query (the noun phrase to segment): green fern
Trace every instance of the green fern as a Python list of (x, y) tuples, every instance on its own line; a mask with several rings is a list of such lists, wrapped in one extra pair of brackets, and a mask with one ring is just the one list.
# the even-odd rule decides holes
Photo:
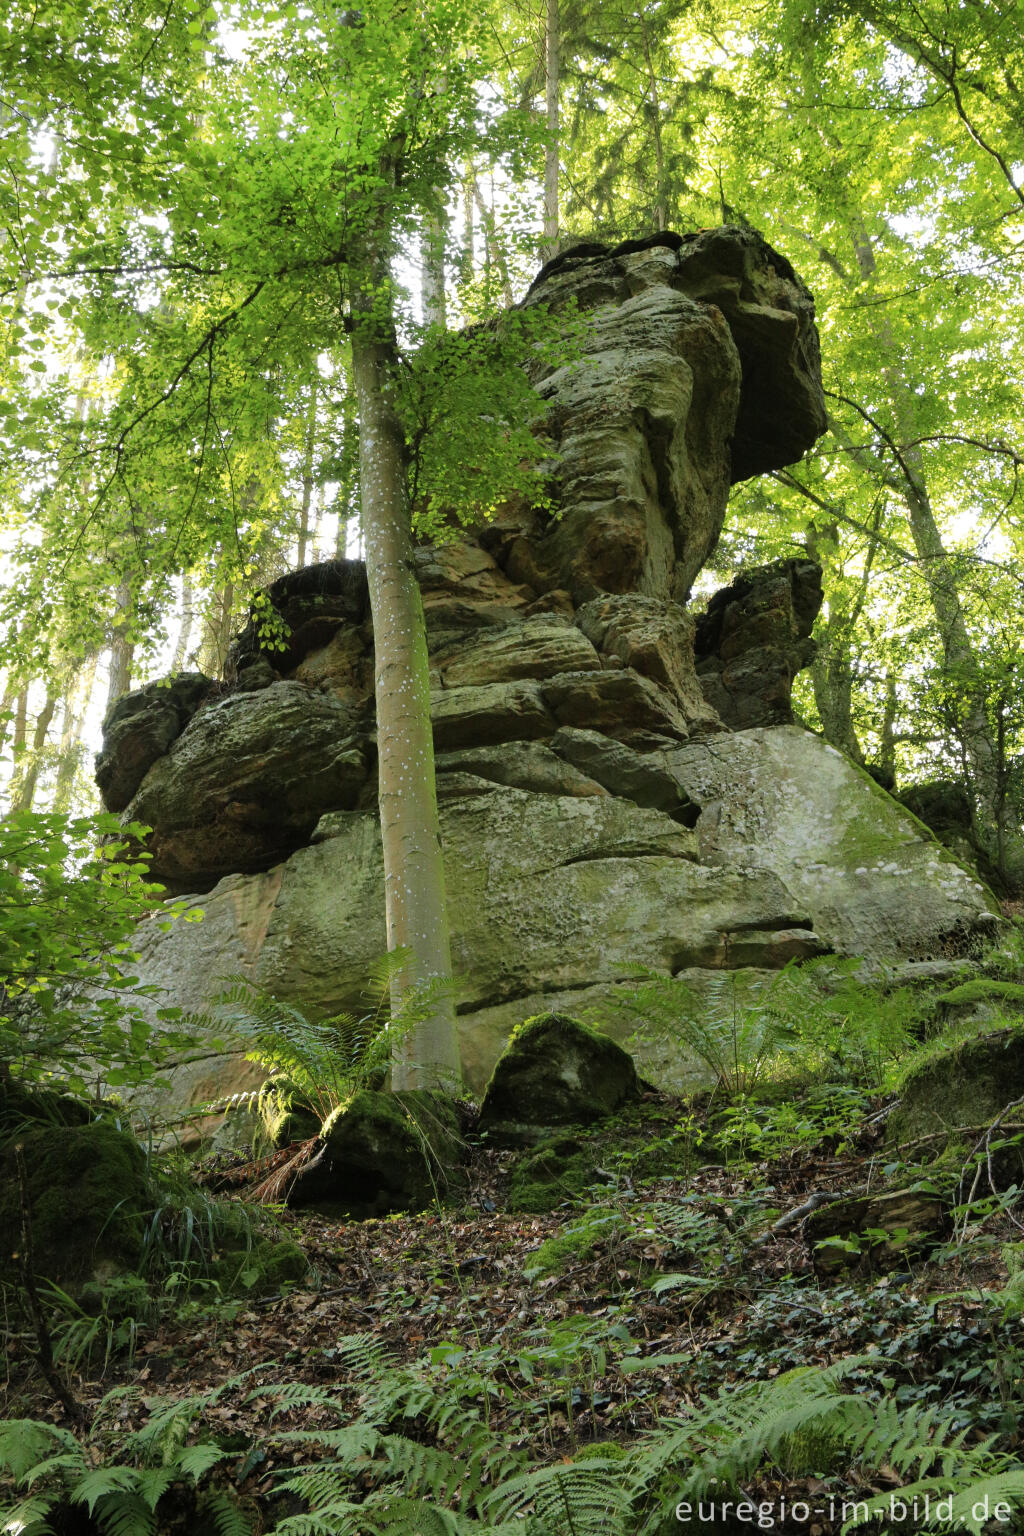
[(589, 1457), (575, 1463), (535, 1468), (504, 1481), (484, 1501), (484, 1512), (503, 1521), (520, 1521), (530, 1515), (530, 1529), (540, 1532), (564, 1532), (579, 1536), (631, 1536), (629, 1523), (633, 1502), (629, 1486), (624, 1482), (622, 1462), (614, 1458), (602, 1459)]

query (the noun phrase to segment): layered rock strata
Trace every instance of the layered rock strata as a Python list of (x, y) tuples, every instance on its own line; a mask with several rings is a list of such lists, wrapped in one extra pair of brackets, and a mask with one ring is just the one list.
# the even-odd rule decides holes
[[(559, 520), (517, 506), (464, 542), (416, 551), (430, 653), (435, 748), (464, 1064), (470, 1086), (482, 1090), (510, 1028), (532, 1014), (585, 1011), (617, 997), (644, 973), (682, 977), (698, 1000), (725, 974), (753, 987), (786, 964), (832, 951), (919, 958), (989, 920), (987, 895), (901, 808), (837, 753), (790, 722), (789, 685), (808, 657), (821, 580), (810, 562), (792, 561), (741, 576), (696, 625), (681, 600), (719, 533), (730, 481), (797, 457), (824, 427), (811, 299), (783, 259), (746, 231), (708, 231), (621, 246), (570, 250), (543, 271), (527, 302), (574, 305), (592, 318), (587, 356), (539, 381), (547, 397)], [(319, 1018), (359, 1005), (368, 967), (386, 948), (373, 721), (373, 640), (362, 566), (336, 560), (280, 578), (261, 606), (283, 622), (270, 638), (254, 619), (232, 648), (225, 682), (186, 679), (121, 700), (110, 720), (100, 773), (109, 804), (152, 826), (153, 874), (205, 915), (203, 923), (142, 927), (138, 975), (184, 1009), (205, 1009), (238, 972)], [(247, 1071), (213, 1056), (177, 1082), (176, 1098), (194, 1102), (246, 1084)], [(693, 1064), (665, 1043), (640, 1055), (646, 1073), (678, 1087), (690, 1080)]]

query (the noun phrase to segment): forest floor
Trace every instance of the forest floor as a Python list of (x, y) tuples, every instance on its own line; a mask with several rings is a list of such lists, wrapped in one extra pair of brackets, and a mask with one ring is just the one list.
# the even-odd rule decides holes
[[(87, 1420), (101, 1412), (100, 1442), (116, 1449), (162, 1405), (232, 1383), (204, 1408), (204, 1419), (238, 1455), (229, 1468), (232, 1487), (255, 1507), (285, 1509), (274, 1494), (284, 1472), (309, 1454), (278, 1432), (335, 1421), (313, 1403), (275, 1415), (273, 1393), (284, 1381), (343, 1392), (354, 1388), (352, 1335), (371, 1336), (392, 1358), (448, 1383), (511, 1450), (528, 1450), (531, 1463), (573, 1458), (587, 1445), (628, 1444), (651, 1429), (694, 1412), (718, 1391), (865, 1352), (876, 1358), (863, 1387), (905, 1403), (952, 1407), (972, 1434), (993, 1433), (1012, 1451), (1024, 1420), (1024, 1356), (993, 1297), (1007, 1281), (1001, 1246), (1022, 1236), (1011, 1210), (997, 1210), (874, 1268), (871, 1243), (831, 1252), (832, 1274), (805, 1234), (799, 1211), (815, 1195), (860, 1194), (893, 1179), (893, 1158), (884, 1141), (885, 1103), (863, 1097), (842, 1128), (765, 1155), (763, 1125), (733, 1116), (728, 1158), (708, 1111), (650, 1091), (637, 1107), (588, 1133), (600, 1178), (585, 1194), (537, 1215), (509, 1212), (509, 1175), (517, 1154), (472, 1144), (468, 1186), (450, 1206), (358, 1223), (284, 1209), (271, 1213), (278, 1232), (301, 1245), (310, 1261), (306, 1281), (279, 1293), (241, 1300), (223, 1297), (199, 1281), (127, 1328), (91, 1326), (91, 1345), (75, 1363), (71, 1345), (91, 1324), (70, 1316), (53, 1337), (64, 1349), (68, 1383)], [(805, 1500), (808, 1518), (776, 1518), (774, 1529), (829, 1536), (842, 1526), (829, 1501), (880, 1494), (901, 1482), (891, 1468), (844, 1472), (838, 1481), (823, 1467), (788, 1474), (771, 1466), (746, 1493), (783, 1509)], [(65, 1419), (31, 1360), (38, 1344), (22, 1330), (7, 1361), (2, 1416)], [(689, 1529), (727, 1532), (757, 1528), (725, 1518)]]

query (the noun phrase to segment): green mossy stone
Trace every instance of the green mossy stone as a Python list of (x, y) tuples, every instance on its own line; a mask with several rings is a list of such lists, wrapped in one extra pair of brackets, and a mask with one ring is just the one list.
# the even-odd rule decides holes
[(285, 1286), (300, 1283), (310, 1267), (305, 1251), (289, 1239), (260, 1239), (249, 1249), (224, 1254), (212, 1265), (212, 1275), (225, 1294), (265, 1295), (279, 1291)]
[(366, 1219), (396, 1212), (421, 1209), (463, 1184), (461, 1165), (465, 1150), (455, 1106), (446, 1097), (421, 1090), (392, 1094), (366, 1088), (333, 1114), (323, 1127), (324, 1152), (301, 1173), (290, 1192), (289, 1205), (308, 1206), (353, 1219)]
[(549, 1211), (566, 1202), (582, 1199), (599, 1177), (594, 1157), (579, 1141), (568, 1137), (560, 1137), (547, 1142), (517, 1161), (512, 1169), (507, 1208), (514, 1213), (541, 1213)]
[[(888, 1123), (888, 1140), (903, 1145), (917, 1138), (948, 1131), (950, 1140), (977, 1140), (976, 1134), (963, 1138), (959, 1129), (989, 1126), (1006, 1106), (1024, 1096), (1024, 1028), (1012, 1027), (960, 1042), (935, 1055), (910, 1072), (903, 1083), (901, 1101)], [(939, 1139), (929, 1148), (937, 1157), (944, 1147)], [(1024, 1122), (1024, 1107), (1008, 1118)], [(1020, 1155), (1008, 1148), (1015, 1163), (1020, 1164)]]
[[(32, 1264), (37, 1279), (48, 1279), (66, 1288), (100, 1275), (134, 1268), (141, 1259), (146, 1217), (155, 1204), (145, 1156), (134, 1138), (101, 1121), (83, 1125), (30, 1125), (17, 1135), (25, 1165), (32, 1226)], [(13, 1255), (22, 1249), (21, 1192), (13, 1140), (5, 1146), (0, 1164), (0, 1272), (17, 1277), (18, 1269)]]
[(586, 1126), (614, 1114), (623, 1104), (640, 1096), (640, 1084), (632, 1057), (606, 1035), (600, 1034), (566, 1015), (551, 1013), (528, 1019), (513, 1032), (488, 1084), (481, 1108), (479, 1126), (496, 1140), (522, 1145), (537, 1141), (546, 1127), (577, 1124)]
[(996, 1004), (1008, 1010), (1024, 1012), (1024, 985), (1017, 983), (987, 978), (975, 978), (961, 984), (945, 993), (940, 999), (942, 1006), (956, 1008), (985, 1003)]
[(89, 1124), (95, 1117), (94, 1108), (80, 1100), (49, 1089), (31, 1088), (11, 1078), (0, 1078), (0, 1137), (16, 1134), (21, 1127), (30, 1124), (44, 1124), (72, 1126)]

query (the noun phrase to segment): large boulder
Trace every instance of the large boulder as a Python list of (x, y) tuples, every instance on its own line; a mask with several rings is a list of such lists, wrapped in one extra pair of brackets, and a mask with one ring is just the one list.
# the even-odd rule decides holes
[(578, 605), (602, 592), (636, 591), (661, 599), (684, 598), (719, 537), (731, 482), (797, 460), (826, 428), (812, 299), (785, 259), (749, 230), (720, 229), (684, 236), (667, 233), (613, 247), (591, 244), (568, 249), (543, 268), (524, 302), (558, 311), (569, 307), (589, 317), (580, 359), (538, 377), (538, 387), (551, 404), (545, 427), (557, 449), (556, 485), (561, 517), (537, 538), (510, 529), (502, 564), (539, 590), (564, 587)]
[(308, 841), (320, 817), (328, 811), (354, 806), (367, 776), (369, 755), (364, 716), (329, 693), (311, 691), (296, 682), (282, 681), (261, 690), (231, 693), (199, 712), (165, 754), (152, 765), (127, 809), (128, 816), (155, 828), (149, 842), (151, 875), (174, 892), (204, 891), (227, 872), (264, 869)]
[(550, 1128), (568, 1125), (588, 1125), (613, 1114), (641, 1092), (633, 1058), (612, 1039), (563, 1014), (547, 1013), (524, 1021), (514, 1032), (497, 1062), (482, 1101), (478, 1128), (497, 1140), (515, 1144), (540, 1140)]
[(393, 1094), (364, 1088), (324, 1124), (319, 1152), (300, 1172), (289, 1193), (287, 1202), (294, 1207), (312, 1207), (355, 1220), (383, 1216), (393, 1212), (423, 1209), (461, 1182), (460, 1166), (465, 1149), (455, 1109), (448, 1100), (422, 1091)]
[(201, 674), (178, 674), (126, 694), (116, 701), (103, 723), (103, 745), (96, 762), (95, 776), (107, 811), (121, 811), (128, 805), (153, 763), (166, 754), (215, 685), (212, 680)]
[(797, 725), (753, 729), (717, 736), (709, 743), (688, 743), (666, 754), (666, 761), (686, 791), (704, 807), (696, 829), (702, 862), (731, 872), (743, 868), (773, 871), (812, 920), (815, 932), (839, 953), (882, 958), (924, 959), (965, 952), (974, 938), (995, 933), (1001, 919), (987, 890), (973, 874), (959, 864), (868, 775), (837, 750)]
[(46, 1279), (73, 1293), (86, 1283), (112, 1273), (136, 1269), (142, 1254), (147, 1222), (155, 1203), (145, 1156), (135, 1139), (104, 1120), (73, 1124), (81, 1116), (64, 1116), (73, 1123), (53, 1123), (48, 1119), (49, 1109), (25, 1121), (23, 1105), (17, 1115), (18, 1124), (6, 1123), (0, 1145), (0, 1278), (17, 1279), (18, 1269), (14, 1255), (25, 1252), (22, 1209), (27, 1202), (31, 1225), (31, 1263), (37, 1280)]

